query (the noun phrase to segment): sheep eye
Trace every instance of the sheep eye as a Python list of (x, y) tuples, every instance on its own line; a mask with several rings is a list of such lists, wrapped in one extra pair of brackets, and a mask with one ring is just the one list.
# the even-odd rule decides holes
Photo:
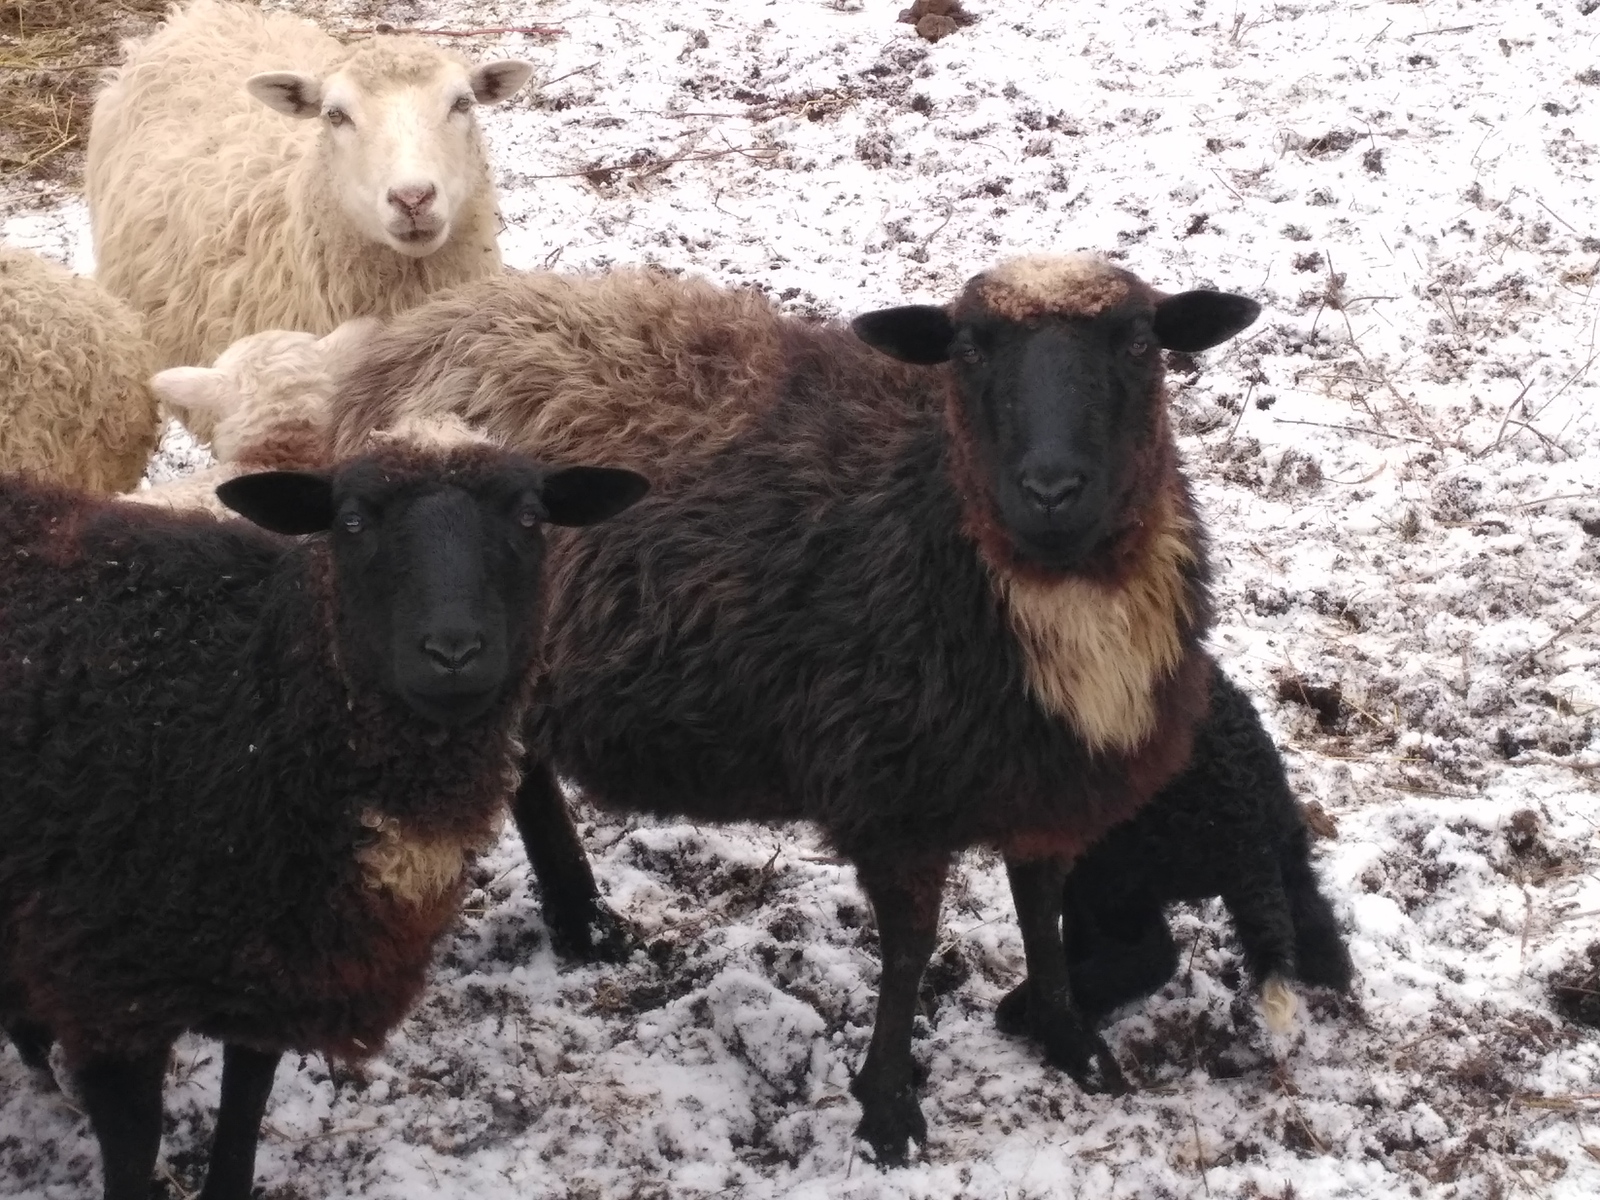
[(541, 517), (540, 511), (534, 507), (529, 505), (521, 508), (517, 514), (517, 524), (526, 529), (532, 529), (540, 523)]
[(1131, 356), (1138, 357), (1143, 356), (1147, 351), (1149, 347), (1149, 343), (1145, 340), (1134, 340), (1128, 347), (1128, 352)]
[(360, 533), (365, 527), (365, 520), (359, 512), (347, 512), (340, 519), (341, 525), (346, 532), (353, 534)]
[(465, 114), (470, 112), (474, 106), (474, 98), (468, 95), (462, 95), (452, 104), (452, 112)]
[(962, 361), (970, 365), (975, 365), (983, 361), (983, 355), (976, 347), (968, 346), (960, 350), (959, 355)]
[(344, 110), (336, 107), (331, 107), (324, 111), (324, 116), (330, 126), (339, 127), (350, 123), (350, 118)]

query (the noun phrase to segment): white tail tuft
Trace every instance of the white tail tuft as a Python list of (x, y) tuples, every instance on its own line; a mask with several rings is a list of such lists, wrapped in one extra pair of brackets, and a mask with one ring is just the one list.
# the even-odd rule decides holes
[(1271, 1032), (1281, 1034), (1290, 1032), (1294, 1026), (1298, 1003), (1296, 996), (1282, 977), (1274, 975), (1266, 981), (1262, 989), (1260, 1005), (1266, 1024)]

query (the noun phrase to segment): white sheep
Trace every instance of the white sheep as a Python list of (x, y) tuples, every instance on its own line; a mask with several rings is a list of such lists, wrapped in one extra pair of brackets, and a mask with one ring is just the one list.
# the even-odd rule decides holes
[(91, 281), (28, 252), (0, 244), (0, 471), (26, 471), (75, 487), (106, 492), (121, 491), (137, 483), (159, 438), (157, 401), (147, 384), (154, 356), (138, 314)]
[[(193, 0), (146, 38), (128, 43), (126, 60), (97, 99), (89, 136), (86, 187), (100, 282), (146, 316), (159, 367), (210, 361), (236, 339), (266, 329), (296, 329), (324, 335), (349, 318), (398, 312), (440, 288), (499, 272), (499, 213), (474, 105), (505, 101), (528, 81), (533, 67), (516, 59), (478, 65), (412, 37), (380, 36), (347, 48), (306, 20), (216, 0)], [(176, 410), (199, 438), (210, 437), (210, 419)]]
[(358, 318), (320, 339), (309, 333), (274, 330), (250, 335), (232, 344), (211, 367), (185, 366), (161, 370), (150, 381), (153, 392), (168, 406), (203, 415), (214, 422), (211, 446), (218, 463), (195, 473), (127, 493), (123, 499), (181, 510), (205, 509), (223, 517), (231, 514), (215, 495), (217, 485), (240, 474), (263, 470), (312, 470), (331, 462), (328, 401), (333, 389), (333, 373), (379, 324), (376, 318)]
[[(215, 422), (211, 446), (217, 463), (200, 471), (125, 493), (119, 499), (181, 511), (206, 510), (223, 517), (234, 515), (215, 494), (218, 485), (239, 475), (265, 470), (315, 470), (332, 464), (330, 401), (337, 373), (351, 363), (382, 322), (370, 317), (351, 320), (320, 339), (311, 334), (276, 330), (250, 335), (229, 346), (211, 367), (173, 367), (157, 373), (150, 382), (153, 391), (165, 404), (205, 415)], [(501, 443), (451, 413), (404, 415), (386, 429), (369, 431), (361, 445), (360, 453), (399, 443), (439, 451), (470, 444), (497, 446)]]

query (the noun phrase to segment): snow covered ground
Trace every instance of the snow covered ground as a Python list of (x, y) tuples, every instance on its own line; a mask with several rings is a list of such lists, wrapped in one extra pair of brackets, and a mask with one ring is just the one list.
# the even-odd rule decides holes
[[(375, 2), (331, 15), (332, 24), (563, 25), (565, 37), (472, 39), (539, 62), (546, 86), (485, 119), (493, 138), (513, 266), (649, 262), (767, 288), (795, 312), (833, 316), (891, 303), (947, 299), (973, 271), (1017, 251), (1101, 249), (1162, 287), (1223, 286), (1261, 299), (1263, 320), (1231, 347), (1177, 365), (1173, 401), (1216, 550), (1219, 656), (1251, 688), (1304, 796), (1326, 812), (1318, 859), (1360, 968), (1353, 999), (1308, 995), (1297, 1033), (1274, 1042), (1258, 1019), (1218, 905), (1176, 914), (1184, 968), (1170, 986), (1107, 1031), (1138, 1091), (1118, 1101), (1088, 1096), (992, 1025), (992, 1006), (1021, 972), (1022, 953), (998, 860), (975, 852), (955, 872), (918, 1040), (931, 1138), (921, 1162), (885, 1173), (854, 1157), (849, 1072), (865, 1052), (877, 974), (870, 914), (849, 876), (807, 831), (649, 824), (587, 814), (585, 833), (604, 888), (649, 946), (624, 967), (570, 968), (551, 955), (515, 837), (490, 854), (428, 997), (380, 1057), (355, 1072), (311, 1057), (281, 1067), (257, 1169), (270, 1200), (350, 1196), (690, 1200), (706, 1197), (1587, 1197), (1600, 1194), (1600, 805), (1600, 384), (1599, 5), (1595, 0), (1077, 0), (970, 0), (977, 22), (932, 45), (895, 20), (898, 0), (559, 0), (538, 4)], [(9, 1048), (0, 1053), (0, 1194), (81, 1196), (96, 1177), (94, 1141), (67, 1100), (38, 1091)], [(200, 1177), (221, 1056), (198, 1039), (182, 1043), (169, 1088), (168, 1195), (187, 1198)], [(87, 269), (92, 263), (79, 201), (15, 188), (0, 204), (0, 234)], [(204, 457), (169, 437), (166, 470)]]

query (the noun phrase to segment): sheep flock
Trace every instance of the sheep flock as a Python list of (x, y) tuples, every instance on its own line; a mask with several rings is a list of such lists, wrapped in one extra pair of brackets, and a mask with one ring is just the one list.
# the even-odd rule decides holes
[[(217, 483), (260, 468), (315, 470), (355, 453), (439, 455), (482, 436), (556, 460), (632, 467), (652, 478), (652, 494), (614, 522), (550, 536), (557, 570), (591, 569), (590, 591), (557, 589), (551, 685), (564, 700), (523, 732), (568, 787), (525, 769), (512, 822), (470, 862), (417, 1004), (374, 1057), (287, 1054), (267, 1099), (253, 1181), (272, 1200), (429, 1194), (498, 1197), (1588, 1196), (1600, 1189), (1600, 415), (1595, 405), (1600, 223), (1594, 185), (1598, 10), (1577, 0), (1263, 4), (925, 5), (694, 0), (678, 6), (268, 3), (248, 23), (315, 22), (322, 60), (253, 62), (250, 92), (203, 72), (179, 129), (119, 165), (90, 142), (87, 188), (0, 174), (0, 256), (149, 346), (96, 389), (134, 422), (118, 434), (85, 417), (72, 436), (133, 447), (134, 471), (100, 475), (56, 434), (36, 466), (77, 488), (128, 493), (132, 523), (197, 522)], [(878, 927), (849, 837), (737, 799), (748, 773), (688, 750), (721, 696), (681, 669), (608, 702), (607, 623), (635, 603), (674, 612), (677, 563), (715, 582), (676, 619), (683, 629), (759, 581), (785, 598), (819, 585), (835, 552), (812, 535), (808, 574), (784, 580), (783, 529), (907, 493), (906, 467), (864, 486), (883, 411), (833, 433), (772, 408), (768, 388), (814, 323), (952, 301), (994, 264), (1082, 250), (1163, 290), (1248, 296), (1261, 315), (1209, 349), (1166, 350), (1166, 416), (1210, 571), (1202, 648), (1225, 672), (1237, 754), (1202, 789), (1270, 797), (1261, 813), (1227, 812), (1260, 836), (1196, 835), (1171, 871), (1136, 845), (1220, 812), (1177, 789), (1087, 860), (1083, 875), (1179, 902), (1161, 913), (1057, 887), (1070, 924), (1139, 917), (1074, 952), (1073, 985), (1123, 1001), (1098, 1028), (1128, 1091), (1084, 1090), (1069, 1056), (1045, 1052), (1025, 988), (1025, 911), (993, 837), (953, 858), (908, 1027), (925, 1136), (899, 1166), (863, 1159), (859, 1075), (881, 1020)], [(399, 176), (369, 187), (338, 155), (372, 120), (324, 67), (377, 23), (470, 36), (379, 35), (379, 53), (448, 63), (445, 123), (463, 118), (471, 263), (433, 262), (449, 184)], [(101, 1156), (60, 1044), (0, 1046), (0, 1194), (43, 1198), (94, 1193)], [(939, 736), (902, 744), (866, 689), (792, 711), (773, 684), (741, 676), (743, 745), (809, 780), (917, 778)], [(1275, 840), (1311, 867), (1344, 945), (1284, 991), (1255, 951), (1228, 879), (1256, 869), (1231, 852)], [(224, 1059), (219, 1043), (186, 1033), (168, 1063), (157, 1195), (185, 1198), (204, 1187)], [(12, 406), (13, 360), (42, 373), (20, 395), (61, 405), (60, 357), (88, 379), (96, 347), (65, 324), (12, 322), (0, 273), (0, 399)], [(283, 132), (271, 153), (248, 153), (278, 246), (195, 237), (252, 120), (268, 114)], [(930, 608), (871, 594), (825, 638), (832, 615), (786, 637), (913, 646)], [(816, 379), (913, 380), (938, 371), (843, 342), (816, 361)], [(666, 804), (631, 787), (627, 754), (661, 752), (664, 776), (698, 785)], [(272, 258), (306, 228), (328, 229), (350, 272)], [(399, 372), (343, 395), (339, 383), (374, 345)], [(218, 147), (187, 181), (161, 164), (195, 135)], [(685, 294), (727, 335), (699, 343), (672, 315)], [(95, 253), (111, 213), (145, 226), (118, 251)], [(882, 689), (897, 650), (840, 660)], [(759, 519), (743, 464), (759, 458), (774, 485)], [(274, 307), (288, 277), (310, 278), (309, 307)], [(669, 693), (682, 728), (644, 732)], [(1040, 610), (1008, 584), (1014, 632)], [(991, 779), (1020, 779), (1014, 752), (989, 764)], [(866, 542), (879, 578), (908, 568)], [(953, 712), (939, 729), (981, 728), (981, 713)], [(981, 595), (953, 579), (946, 607)], [(888, 841), (921, 845), (913, 817)], [(988, 796), (979, 823), (1013, 811)]]

